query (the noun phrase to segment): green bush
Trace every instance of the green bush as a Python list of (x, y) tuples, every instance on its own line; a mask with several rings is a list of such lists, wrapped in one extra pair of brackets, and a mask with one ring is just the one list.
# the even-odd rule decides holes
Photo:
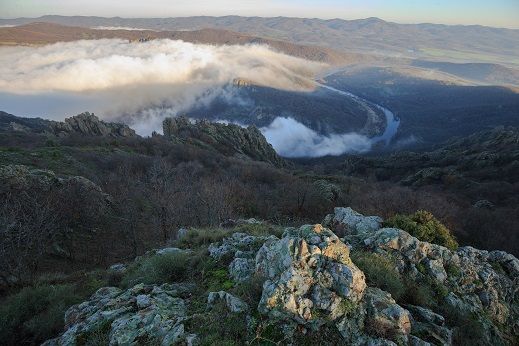
[(384, 227), (389, 227), (402, 229), (420, 240), (444, 246), (452, 250), (454, 250), (459, 246), (455, 238), (451, 233), (449, 229), (438, 220), (430, 213), (426, 211), (420, 210), (413, 214), (409, 215), (405, 215), (397, 214), (384, 222)]
[(174, 245), (184, 248), (194, 248), (208, 245), (212, 243), (220, 241), (225, 238), (231, 235), (233, 232), (232, 230), (217, 228), (208, 228), (206, 229), (189, 229), (186, 235), (179, 241)]
[(126, 287), (132, 286), (138, 283), (151, 284), (155, 284), (170, 283), (182, 281), (187, 277), (189, 268), (190, 268), (189, 263), (190, 260), (189, 255), (183, 252), (176, 252), (159, 255), (154, 255), (136, 262), (132, 265), (124, 276), (121, 281), (121, 286)]
[(201, 341), (200, 345), (242, 345), (246, 344), (247, 338), (247, 318), (245, 313), (236, 313), (230, 312), (223, 302), (214, 305), (211, 311), (194, 315), (194, 317), (185, 322), (188, 330), (195, 328), (199, 334)]
[(256, 236), (263, 236), (274, 235), (280, 238), (285, 228), (278, 226), (274, 226), (269, 224), (263, 223), (257, 223), (259, 224), (252, 223), (250, 224), (246, 223), (237, 226), (232, 232), (240, 232)]
[(77, 294), (73, 285), (42, 285), (35, 287), (28, 287), (24, 288), (19, 292), (5, 299), (0, 306), (0, 339), (2, 343), (9, 345), (21, 344), (20, 342), (31, 344), (38, 344), (50, 338), (54, 337), (63, 330), (63, 319), (66, 309), (72, 305), (81, 301), (83, 297)]
[(246, 280), (237, 284), (234, 289), (232, 293), (239, 297), (244, 301), (250, 306), (257, 306), (260, 301), (263, 291), (263, 285), (266, 279), (262, 276), (258, 275), (254, 275)]
[(431, 286), (427, 283), (419, 283), (412, 280), (404, 280), (405, 287), (405, 291), (401, 299), (402, 302), (413, 305), (429, 307), (434, 307), (437, 301), (435, 292)]
[(405, 286), (400, 274), (396, 269), (394, 263), (388, 258), (378, 254), (365, 251), (353, 251), (351, 254), (352, 261), (363, 271), (366, 276), (367, 281), (369, 285), (377, 287), (390, 293), (396, 301), (405, 293)]

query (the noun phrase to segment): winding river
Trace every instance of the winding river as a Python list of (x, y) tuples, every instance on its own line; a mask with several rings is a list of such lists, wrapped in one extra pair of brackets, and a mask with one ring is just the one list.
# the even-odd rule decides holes
[(386, 127), (383, 133), (370, 139), (372, 145), (376, 144), (380, 142), (385, 142), (386, 147), (390, 143), (393, 138), (397, 133), (400, 123), (400, 119), (397, 118), (392, 111), (380, 105), (375, 104), (360, 97), (352, 93), (334, 88), (330, 86), (315, 81), (319, 87), (323, 88), (342, 95), (347, 96), (365, 105), (372, 105), (379, 109), (384, 113), (386, 120)]

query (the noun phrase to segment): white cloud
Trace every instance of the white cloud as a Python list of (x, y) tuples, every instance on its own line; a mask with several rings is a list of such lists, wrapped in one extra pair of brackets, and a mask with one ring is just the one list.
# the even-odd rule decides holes
[(327, 136), (321, 135), (311, 129), (291, 118), (282, 117), (278, 117), (268, 126), (260, 129), (268, 141), (281, 156), (294, 158), (297, 157), (319, 157), (329, 155), (340, 155), (346, 153), (358, 152), (359, 153), (368, 151), (371, 147), (371, 141), (368, 137), (354, 133), (342, 134), (331, 134)]
[[(159, 130), (162, 119), (185, 111), (198, 104), (208, 103), (215, 97), (226, 93), (223, 87), (236, 78), (242, 78), (275, 88), (291, 90), (302, 90), (316, 73), (326, 65), (281, 54), (261, 45), (231, 46), (202, 45), (170, 40), (155, 40), (144, 43), (129, 43), (123, 40), (86, 40), (38, 47), (12, 47), (0, 48), (0, 101), (15, 107), (5, 110), (21, 115), (44, 115), (59, 120), (86, 110), (93, 111), (104, 119), (115, 119), (124, 116), (127, 122), (138, 129), (141, 134), (148, 134), (155, 130)], [(25, 109), (30, 110), (29, 114), (19, 112)], [(8, 100), (17, 99), (16, 103)]]

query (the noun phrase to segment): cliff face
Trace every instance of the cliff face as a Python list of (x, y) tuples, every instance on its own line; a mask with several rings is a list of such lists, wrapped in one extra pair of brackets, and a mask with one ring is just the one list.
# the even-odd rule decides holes
[[(254, 344), (261, 339), (277, 344), (362, 345), (456, 345), (460, 344), (503, 345), (517, 344), (519, 310), (517, 284), (519, 277), (519, 259), (502, 251), (481, 251), (468, 246), (453, 250), (417, 239), (401, 229), (382, 227), (382, 219), (374, 216), (366, 217), (348, 208), (335, 208), (334, 213), (327, 216), (321, 225), (305, 225), (298, 228), (286, 228), (280, 237), (273, 235), (258, 235), (236, 232), (204, 248), (204, 256), (216, 271), (208, 271), (197, 280), (186, 282), (139, 284), (127, 289), (111, 287), (100, 288), (88, 301), (71, 307), (65, 315), (66, 331), (61, 337), (46, 342), (46, 346), (74, 344), (99, 332), (99, 326), (103, 326), (110, 344), (141, 344), (139, 340), (153, 340), (162, 344)], [(150, 262), (158, 265), (171, 255), (173, 261), (199, 256), (201, 249), (194, 248), (169, 248), (153, 251), (126, 267), (120, 264), (109, 269), (130, 277), (134, 271), (150, 270)], [(228, 280), (216, 285), (212, 274)], [(182, 235), (190, 245), (190, 230), (185, 230)], [(255, 221), (248, 230), (261, 228), (263, 224)], [(337, 237), (332, 228), (343, 234), (344, 238)], [(405, 295), (398, 290), (406, 288)]]
[(204, 120), (192, 123), (187, 117), (177, 117), (164, 120), (163, 125), (164, 136), (173, 141), (180, 141), (198, 145), (208, 149), (217, 151), (227, 156), (234, 156), (242, 158), (268, 162), (281, 167), (285, 164), (283, 159), (279, 156), (261, 133), (256, 127), (252, 126), (245, 128), (232, 124), (211, 123), (211, 122)]

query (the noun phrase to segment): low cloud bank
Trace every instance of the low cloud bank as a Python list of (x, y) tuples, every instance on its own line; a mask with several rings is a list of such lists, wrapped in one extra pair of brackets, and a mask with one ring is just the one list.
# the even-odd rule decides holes
[[(206, 104), (215, 98), (227, 92), (224, 87), (237, 78), (242, 78), (275, 88), (289, 90), (304, 90), (313, 76), (323, 69), (325, 65), (278, 53), (263, 45), (219, 46), (186, 43), (182, 41), (158, 40), (142, 43), (129, 43), (123, 40), (106, 39), (79, 41), (49, 45), (41, 47), (10, 47), (0, 48), (0, 100), (13, 108), (4, 110), (23, 115), (44, 116), (59, 120), (86, 110), (93, 111), (103, 119), (112, 120), (123, 120), (145, 135), (159, 129), (163, 118), (185, 112), (194, 107)], [(17, 99), (16, 103), (8, 101), (11, 97)], [(55, 100), (67, 100), (56, 105)]]
[(371, 146), (371, 141), (368, 137), (354, 133), (342, 134), (333, 134), (326, 136), (320, 134), (291, 118), (283, 117), (278, 117), (270, 125), (260, 129), (268, 141), (274, 148), (279, 155), (290, 158), (303, 157), (318, 157), (330, 155), (340, 155), (346, 153), (361, 153), (370, 150)]
[[(228, 86), (236, 77), (274, 88), (300, 91), (306, 89), (314, 76), (324, 69), (325, 65), (281, 54), (260, 45), (232, 46), (212, 46), (168, 40), (155, 40), (143, 43), (129, 43), (123, 40), (104, 39), (61, 43), (39, 47), (10, 47), (0, 48), (0, 102), (2, 109), (17, 115), (38, 116), (59, 120), (86, 111), (93, 111), (104, 120), (125, 122), (142, 135), (149, 135), (153, 131), (161, 131), (162, 120), (167, 117), (174, 117), (196, 107), (207, 106), (217, 97), (231, 104), (246, 103)], [(338, 155), (349, 152), (363, 152), (370, 149), (370, 141), (367, 137), (353, 133), (323, 136), (291, 118), (278, 117), (268, 126), (260, 129), (279, 154), (286, 157), (317, 157), (327, 155)]]

